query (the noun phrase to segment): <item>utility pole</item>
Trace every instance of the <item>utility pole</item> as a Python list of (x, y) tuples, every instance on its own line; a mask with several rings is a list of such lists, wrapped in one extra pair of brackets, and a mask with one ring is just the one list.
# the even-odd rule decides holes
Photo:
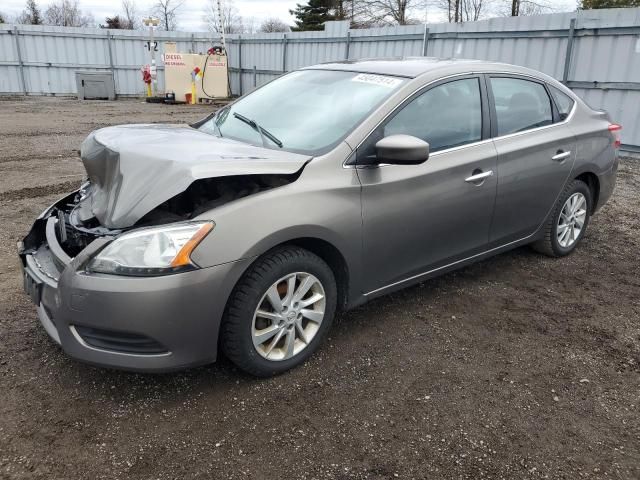
[(227, 53), (226, 44), (225, 29), (223, 20), (224, 16), (224, 0), (217, 0), (218, 12), (218, 28), (221, 35), (221, 40), (225, 54)]
[(157, 70), (155, 57), (155, 53), (156, 47), (154, 39), (154, 27), (157, 27), (159, 24), (159, 20), (153, 17), (149, 17), (144, 19), (143, 20), (144, 25), (150, 27), (150, 37), (149, 46), (151, 61), (150, 68), (150, 72), (152, 81), (153, 89), (153, 97), (157, 96)]

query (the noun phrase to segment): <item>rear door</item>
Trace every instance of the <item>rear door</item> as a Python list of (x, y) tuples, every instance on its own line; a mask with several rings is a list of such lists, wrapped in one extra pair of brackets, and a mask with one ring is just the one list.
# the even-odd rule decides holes
[(496, 154), (489, 130), (488, 103), (483, 79), (479, 76), (467, 76), (446, 80), (430, 86), (411, 98), (369, 136), (358, 149), (356, 157), (366, 164), (368, 156), (375, 155), (375, 143), (386, 136), (400, 134), (412, 135), (430, 143), (430, 158), (422, 165), (385, 165), (358, 168), (358, 173), (362, 186), (363, 232), (363, 262), (366, 272), (367, 292), (373, 292), (484, 250), (487, 244), (496, 191)]
[(492, 119), (492, 131), (498, 156), (497, 177), (498, 181), (495, 211), (490, 234), (490, 247), (501, 245), (527, 237), (535, 232), (549, 213), (561, 191), (571, 171), (575, 157), (576, 141), (566, 122), (567, 116), (562, 117), (551, 99), (544, 83), (531, 77), (490, 75), (487, 82), (491, 101)]

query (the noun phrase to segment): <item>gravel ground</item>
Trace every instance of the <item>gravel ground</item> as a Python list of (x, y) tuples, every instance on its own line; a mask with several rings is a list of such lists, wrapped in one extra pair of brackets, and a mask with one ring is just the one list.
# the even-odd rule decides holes
[(27, 231), (33, 218), (56, 198), (78, 184), (83, 174), (77, 151), (82, 140), (94, 128), (118, 123), (194, 121), (211, 110), (206, 107), (148, 105), (139, 101), (83, 102), (67, 99), (0, 99), (0, 478), (21, 479), (175, 479), (246, 478), (250, 479), (527, 478), (640, 478), (640, 217), (640, 161), (622, 161), (615, 196), (594, 218), (579, 250), (565, 259), (546, 259), (525, 247), (381, 299), (338, 317), (327, 343), (306, 365), (278, 378), (260, 381), (240, 374), (227, 361), (172, 375), (140, 375), (93, 368), (67, 358), (38, 324), (34, 309), (22, 291), (15, 244)]

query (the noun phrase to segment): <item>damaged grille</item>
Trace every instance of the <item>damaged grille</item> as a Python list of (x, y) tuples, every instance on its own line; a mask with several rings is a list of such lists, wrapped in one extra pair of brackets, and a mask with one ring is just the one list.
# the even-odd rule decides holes
[(68, 211), (58, 210), (58, 222), (56, 232), (56, 236), (59, 243), (63, 250), (72, 258), (76, 256), (94, 240), (100, 236), (83, 230), (80, 230), (72, 225), (70, 219), (70, 210)]

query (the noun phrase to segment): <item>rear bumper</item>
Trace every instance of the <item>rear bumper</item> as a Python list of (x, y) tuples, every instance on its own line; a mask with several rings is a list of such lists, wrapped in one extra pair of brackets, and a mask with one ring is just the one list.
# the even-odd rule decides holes
[[(146, 278), (117, 276), (87, 273), (84, 268), (89, 259), (108, 243), (110, 239), (97, 239), (73, 259), (60, 258), (59, 247), (55, 238), (47, 235), (34, 251), (21, 250), (25, 279), (25, 286), (36, 304), (39, 320), (49, 335), (67, 354), (81, 361), (97, 365), (146, 372), (169, 371), (214, 362), (217, 356), (218, 334), (226, 302), (235, 284), (251, 261), (245, 260), (173, 275)], [(58, 219), (44, 216), (45, 225), (34, 226), (39, 232), (56, 231), (49, 226)]]

